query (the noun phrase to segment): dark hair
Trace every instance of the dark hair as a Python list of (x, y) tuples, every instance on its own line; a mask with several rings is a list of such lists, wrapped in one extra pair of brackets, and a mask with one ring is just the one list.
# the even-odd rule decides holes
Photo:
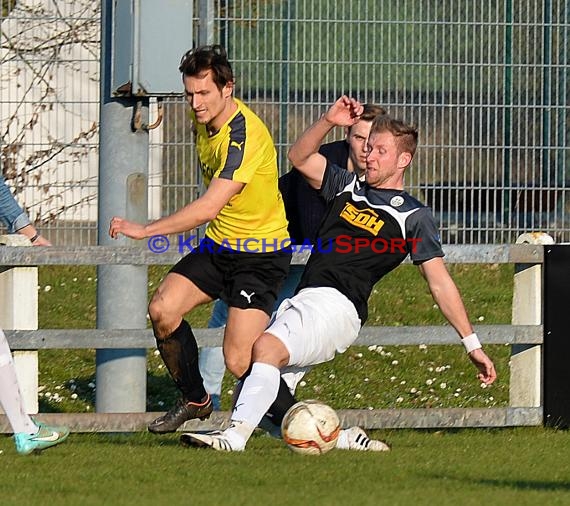
[(220, 45), (206, 45), (193, 48), (186, 52), (182, 58), (180, 64), (179, 69), (183, 76), (198, 76), (210, 70), (212, 71), (213, 79), (216, 85), (220, 90), (230, 82), (234, 81), (233, 71), (227, 58), (227, 54), (224, 48)]
[(401, 153), (406, 152), (410, 153), (413, 158), (417, 147), (418, 139), (418, 131), (416, 126), (394, 118), (387, 114), (382, 114), (377, 116), (376, 116), (372, 123), (370, 135), (389, 131), (396, 139), (396, 143)]
[(369, 103), (363, 105), (363, 112), (361, 116), (360, 115), (360, 120), (369, 121), (373, 121), (377, 115), (384, 115), (388, 113), (382, 106), (374, 104), (367, 104)]
[[(374, 104), (363, 104), (363, 112), (359, 119), (365, 121), (369, 122), (374, 120), (376, 116), (384, 114), (388, 114), (387, 113), (386, 109), (378, 105)], [(351, 132), (352, 126), (348, 128), (348, 132)]]

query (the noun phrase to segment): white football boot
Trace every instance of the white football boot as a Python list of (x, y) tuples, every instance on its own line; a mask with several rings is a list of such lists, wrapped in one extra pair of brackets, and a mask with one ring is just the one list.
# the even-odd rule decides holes
[(180, 436), (180, 441), (183, 446), (201, 448), (210, 448), (217, 451), (228, 452), (241, 451), (245, 448), (237, 449), (233, 448), (227, 436), (221, 431), (213, 431), (206, 433), (185, 433)]
[(362, 428), (354, 426), (350, 428), (341, 430), (337, 441), (336, 448), (343, 450), (367, 451), (380, 452), (390, 451), (390, 446), (382, 441), (370, 439)]

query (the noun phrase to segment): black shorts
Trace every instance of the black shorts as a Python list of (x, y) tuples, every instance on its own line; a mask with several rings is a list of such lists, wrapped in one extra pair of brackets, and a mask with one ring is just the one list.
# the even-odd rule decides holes
[(258, 253), (238, 252), (225, 250), (214, 243), (210, 239), (206, 239), (208, 247), (197, 247), (175, 265), (170, 271), (184, 276), (193, 282), (201, 290), (213, 299), (221, 298), (231, 307), (235, 307), (243, 309), (253, 308), (262, 310), (271, 316), (276, 299), (282, 283), (288, 274), (292, 253), (284, 250), (274, 252)]

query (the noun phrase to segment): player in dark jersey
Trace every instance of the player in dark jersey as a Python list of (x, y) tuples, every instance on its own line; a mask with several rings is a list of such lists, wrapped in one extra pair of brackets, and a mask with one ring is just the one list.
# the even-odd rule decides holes
[(230, 427), (221, 433), (200, 434), (192, 433), (182, 435), (182, 444), (208, 447), (222, 451), (242, 451), (254, 429), (270, 406), (275, 414), (276, 400), (282, 402), (285, 412), (296, 400), (292, 397), (286, 402), (280, 377), (281, 370), (289, 366), (311, 365), (331, 360), (335, 354), (344, 352), (356, 338), (367, 317), (367, 301), (374, 284), (396, 267), (409, 255), (425, 278), (435, 301), (443, 314), (461, 338), (470, 359), (479, 371), (478, 379), (486, 384), (492, 384), (497, 377), (493, 363), (485, 353), (471, 325), (458, 290), (445, 266), (437, 227), (429, 209), (403, 190), (404, 172), (413, 159), (417, 143), (417, 129), (387, 115), (379, 116), (374, 120), (369, 137), (365, 182), (329, 163), (317, 150), (325, 135), (335, 126), (348, 126), (359, 119), (363, 106), (356, 100), (343, 96), (297, 140), (288, 153), (290, 160), (329, 203), (328, 211), (319, 230), (317, 244), (308, 262), (296, 295), (282, 303), (273, 322), (254, 344), (251, 372), (245, 380), (232, 415)]

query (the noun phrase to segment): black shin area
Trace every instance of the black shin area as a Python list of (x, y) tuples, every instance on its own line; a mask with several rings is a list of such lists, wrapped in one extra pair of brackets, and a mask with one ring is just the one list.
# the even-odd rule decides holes
[(250, 374), (252, 369), (252, 365), (254, 364), (251, 364), (248, 369), (242, 376), (238, 378), (238, 381), (243, 382)]
[(198, 346), (190, 325), (183, 319), (180, 325), (170, 336), (165, 339), (156, 339), (159, 352), (175, 383), (181, 392), (186, 401), (199, 402), (207, 395), (203, 385), (203, 380), (200, 373), (198, 365)]
[(267, 412), (267, 417), (274, 425), (280, 426), (283, 419), (286, 413), (297, 401), (291, 393), (285, 381), (281, 377), (278, 393), (276, 399)]

